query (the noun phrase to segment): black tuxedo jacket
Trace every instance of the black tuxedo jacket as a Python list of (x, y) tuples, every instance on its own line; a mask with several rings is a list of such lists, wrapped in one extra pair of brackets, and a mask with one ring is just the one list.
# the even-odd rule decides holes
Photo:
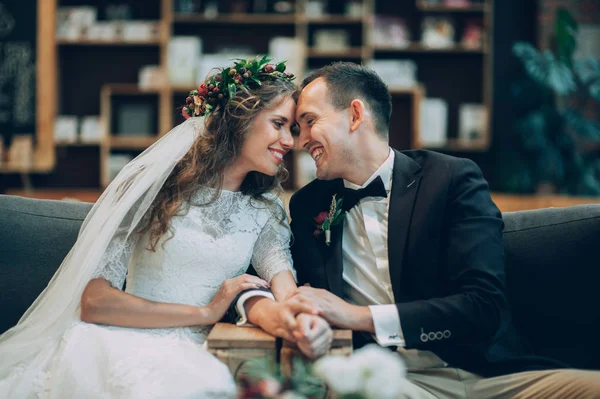
[[(388, 241), (390, 277), (407, 349), (420, 349), (434, 352), (450, 365), (484, 375), (495, 375), (524, 370), (548, 368), (522, 358), (525, 350), (512, 329), (504, 285), (503, 223), (501, 213), (491, 199), (487, 183), (474, 162), (429, 151), (416, 151), (395, 152), (392, 188), (389, 200)], [(294, 194), (290, 202), (291, 225), (293, 234), (292, 254), (300, 286), (308, 282), (313, 287), (326, 289), (343, 298), (342, 259), (342, 224), (332, 227), (330, 247), (325, 244), (324, 236), (314, 237), (315, 225), (313, 219), (318, 213), (329, 210), (332, 196), (343, 188), (342, 179), (328, 181), (315, 180)], [(354, 333), (355, 346), (363, 345), (370, 339), (370, 334)]]

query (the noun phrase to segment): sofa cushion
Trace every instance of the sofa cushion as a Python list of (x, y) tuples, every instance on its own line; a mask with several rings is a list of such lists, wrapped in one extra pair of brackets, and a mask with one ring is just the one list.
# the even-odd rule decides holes
[(600, 246), (600, 205), (582, 205), (569, 207), (504, 213), (505, 228), (504, 233), (507, 292), (515, 325), (537, 355), (554, 358), (575, 367), (600, 369), (600, 341), (597, 336), (600, 329), (600, 288), (600, 263), (598, 259)]
[(81, 223), (93, 204), (84, 203), (30, 199), (20, 197), (0, 195), (0, 285), (1, 289), (0, 302), (0, 333), (13, 326), (45, 287), (76, 240)]

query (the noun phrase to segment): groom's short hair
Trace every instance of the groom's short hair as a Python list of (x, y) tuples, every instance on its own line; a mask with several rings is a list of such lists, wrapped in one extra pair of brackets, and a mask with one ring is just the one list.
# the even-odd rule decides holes
[(303, 79), (300, 90), (318, 78), (323, 78), (327, 85), (329, 102), (338, 110), (346, 109), (355, 98), (363, 100), (370, 109), (374, 116), (375, 127), (381, 136), (387, 140), (389, 133), (389, 127), (392, 109), (392, 100), (388, 88), (377, 73), (367, 67), (351, 62), (335, 62), (312, 72)]

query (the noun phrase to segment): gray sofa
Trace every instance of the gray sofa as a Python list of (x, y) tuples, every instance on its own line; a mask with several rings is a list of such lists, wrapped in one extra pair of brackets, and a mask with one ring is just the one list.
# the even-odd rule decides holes
[[(600, 248), (600, 205), (582, 205), (573, 207), (504, 213), (507, 292), (518, 334), (527, 340), (536, 355), (553, 358), (578, 368), (600, 369), (600, 261), (598, 256)], [(85, 203), (39, 200), (0, 195), (0, 334), (15, 324), (23, 313), (43, 289), (75, 241), (81, 224), (92, 204)]]

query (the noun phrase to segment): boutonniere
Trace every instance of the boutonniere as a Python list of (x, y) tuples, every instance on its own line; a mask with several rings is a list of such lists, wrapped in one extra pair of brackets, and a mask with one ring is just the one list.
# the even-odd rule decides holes
[(314, 218), (317, 228), (312, 234), (316, 237), (320, 236), (324, 231), (325, 235), (325, 242), (328, 247), (331, 242), (331, 227), (337, 225), (343, 221), (345, 216), (345, 213), (342, 208), (343, 198), (336, 199), (337, 194), (333, 194), (329, 212), (321, 212)]

